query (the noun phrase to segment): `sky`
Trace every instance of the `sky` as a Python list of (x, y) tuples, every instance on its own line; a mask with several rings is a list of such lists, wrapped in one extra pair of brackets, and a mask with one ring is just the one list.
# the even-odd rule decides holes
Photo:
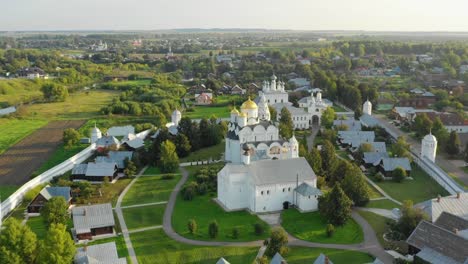
[(154, 30), (182, 28), (252, 28), (308, 30), (355, 30), (378, 31), (468, 31), (468, 0), (462, 0), (267, 0), (106, 0), (0, 0), (0, 30), (5, 31), (40, 30)]

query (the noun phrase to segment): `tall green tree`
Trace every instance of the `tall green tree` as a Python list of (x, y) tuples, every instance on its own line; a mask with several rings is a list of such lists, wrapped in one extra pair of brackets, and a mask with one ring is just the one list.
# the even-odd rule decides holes
[(179, 157), (185, 157), (189, 155), (190, 153), (191, 147), (190, 142), (187, 136), (179, 132), (175, 139), (175, 144), (177, 153)]
[(402, 136), (400, 136), (395, 143), (392, 144), (391, 148), (393, 155), (397, 156), (398, 157), (406, 157), (410, 160), (412, 160), (411, 154), (410, 154), (409, 150), (410, 146), (406, 141), (406, 139)]
[(165, 173), (169, 173), (176, 172), (179, 165), (179, 159), (176, 152), (176, 148), (174, 144), (169, 140), (165, 140), (161, 145), (161, 156), (160, 165), (161, 171)]
[(2, 230), (0, 234), (0, 263), (13, 264), (34, 263), (37, 252), (37, 238), (34, 232), (26, 225), (22, 225), (20, 221), (14, 218), (10, 218), (3, 223)]
[(285, 230), (281, 227), (275, 227), (271, 232), (270, 240), (265, 253), (269, 256), (272, 257), (277, 253), (282, 254), (284, 254), (288, 252), (287, 246), (288, 240), (288, 236)]
[(321, 125), (322, 125), (327, 128), (331, 128), (333, 126), (333, 122), (336, 118), (336, 114), (333, 108), (332, 107), (328, 107), (325, 111), (323, 111), (321, 118)]
[(414, 131), (416, 132), (417, 136), (421, 138), (429, 133), (432, 127), (433, 123), (428, 117), (426, 114), (420, 114), (422, 115), (417, 115), (416, 118), (415, 118), (412, 126)]
[(322, 148), (320, 152), (322, 163), (322, 169), (324, 173), (326, 178), (329, 180), (331, 177), (335, 166), (337, 162), (336, 161), (337, 157), (336, 159), (335, 149), (333, 145), (330, 141), (326, 140), (324, 140), (322, 146)]
[(403, 235), (403, 238), (407, 238), (414, 230), (421, 220), (429, 219), (422, 210), (413, 206), (413, 202), (410, 200), (404, 200), (401, 209), (401, 216), (396, 225), (392, 229), (399, 232)]
[(56, 196), (58, 197), (52, 197), (45, 205), (41, 210), (40, 213), (44, 220), (47, 224), (49, 226), (52, 224), (62, 224), (66, 225), (68, 218), (69, 220), (68, 208), (68, 204), (64, 197), (60, 196)]
[(68, 90), (66, 87), (53, 83), (47, 83), (42, 85), (41, 90), (43, 94), (45, 99), (49, 101), (65, 101), (69, 94), (68, 95)]
[(456, 131), (451, 131), (446, 147), (446, 151), (450, 156), (454, 156), (460, 153), (460, 146), (461, 145), (459, 137)]
[(63, 133), (63, 140), (64, 144), (66, 147), (70, 147), (73, 145), (77, 144), (79, 141), (81, 136), (79, 132), (72, 128), (67, 128), (69, 129), (65, 129)]
[(311, 159), (308, 160), (309, 164), (317, 175), (322, 175), (322, 158), (319, 150), (315, 147), (313, 147), (310, 152), (309, 154), (309, 158)]
[(280, 133), (281, 136), (288, 139), (292, 137), (294, 129), (294, 125), (292, 119), (291, 114), (289, 111), (286, 107), (283, 107), (281, 111), (281, 116), (279, 121), (280, 123), (279, 127)]
[(344, 178), (341, 183), (342, 188), (345, 193), (353, 202), (357, 206), (363, 206), (369, 202), (370, 197), (369, 188), (362, 172), (358, 166), (354, 164), (351, 164), (350, 168), (344, 172)]
[(72, 262), (76, 252), (76, 248), (71, 236), (67, 231), (65, 225), (61, 224), (52, 224), (47, 232), (45, 240), (40, 242), (40, 248), (38, 256), (38, 263), (63, 264), (68, 264)]
[(270, 117), (271, 121), (277, 121), (277, 112), (275, 108), (269, 105), (268, 106), (270, 114)]
[(352, 202), (344, 192), (339, 183), (336, 183), (332, 190), (328, 193), (324, 195), (319, 198), (319, 213), (326, 218), (328, 222), (336, 226), (340, 226), (344, 225), (351, 216), (351, 210)]

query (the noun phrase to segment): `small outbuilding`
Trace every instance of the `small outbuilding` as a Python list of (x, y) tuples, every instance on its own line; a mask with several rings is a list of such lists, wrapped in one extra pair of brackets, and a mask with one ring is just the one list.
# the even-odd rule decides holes
[(115, 225), (115, 222), (113, 214), (112, 206), (109, 202), (105, 204), (100, 204), (85, 206), (76, 207), (72, 209), (72, 216), (74, 227), (73, 231), (74, 231), (78, 240), (91, 240), (94, 236), (108, 234), (113, 234)]
[(34, 198), (30, 204), (29, 204), (27, 209), (28, 213), (39, 213), (40, 211), (51, 198), (56, 197), (63, 197), (68, 204), (69, 206), (71, 203), (71, 188), (69, 187), (52, 187), (48, 186), (44, 188), (43, 188), (38, 195)]

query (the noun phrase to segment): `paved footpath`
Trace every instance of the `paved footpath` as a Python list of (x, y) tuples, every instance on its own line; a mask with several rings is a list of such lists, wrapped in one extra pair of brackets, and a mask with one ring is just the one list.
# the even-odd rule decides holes
[(138, 264), (138, 262), (129, 234), (130, 234), (125, 222), (125, 220), (123, 216), (122, 209), (123, 207), (121, 206), (123, 198), (131, 187), (144, 172), (147, 168), (148, 167), (144, 167), (139, 173), (126, 187), (122, 192), (118, 198), (115, 208), (115, 211), (117, 215), (121, 228), (130, 258), (133, 264)]
[[(350, 250), (354, 250), (368, 253), (378, 258), (385, 263), (393, 263), (393, 259), (382, 247), (379, 243), (374, 231), (364, 218), (363, 218), (353, 209), (352, 215), (353, 219), (362, 227), (364, 235), (364, 242), (359, 244), (350, 245), (334, 244), (327, 244), (315, 243), (301, 240), (289, 235), (289, 245), (294, 246), (314, 247), (331, 248)], [(181, 243), (202, 246), (220, 246), (261, 247), (263, 244), (263, 240), (247, 242), (225, 242), (203, 241), (199, 241), (186, 238), (176, 233), (172, 226), (172, 216), (177, 196), (183, 185), (187, 181), (189, 174), (185, 168), (181, 167), (182, 177), (172, 192), (165, 211), (163, 221), (163, 228), (166, 234), (173, 239)]]

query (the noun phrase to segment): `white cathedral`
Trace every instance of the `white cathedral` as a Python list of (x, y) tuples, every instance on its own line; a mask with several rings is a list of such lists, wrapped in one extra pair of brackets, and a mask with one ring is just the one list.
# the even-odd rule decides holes
[(268, 104), (265, 94), (261, 94), (259, 105), (250, 99), (243, 103), (239, 111), (235, 109), (232, 110), (226, 138), (225, 160), (228, 162), (218, 174), (218, 194), (217, 201), (228, 211), (245, 209), (255, 213), (278, 211), (293, 205), (302, 211), (312, 211), (318, 209), (318, 198), (321, 194), (320, 190), (316, 188), (316, 175), (306, 160), (298, 155), (299, 144), (294, 136), (288, 140), (280, 139), (279, 134), (279, 129), (270, 119)]

